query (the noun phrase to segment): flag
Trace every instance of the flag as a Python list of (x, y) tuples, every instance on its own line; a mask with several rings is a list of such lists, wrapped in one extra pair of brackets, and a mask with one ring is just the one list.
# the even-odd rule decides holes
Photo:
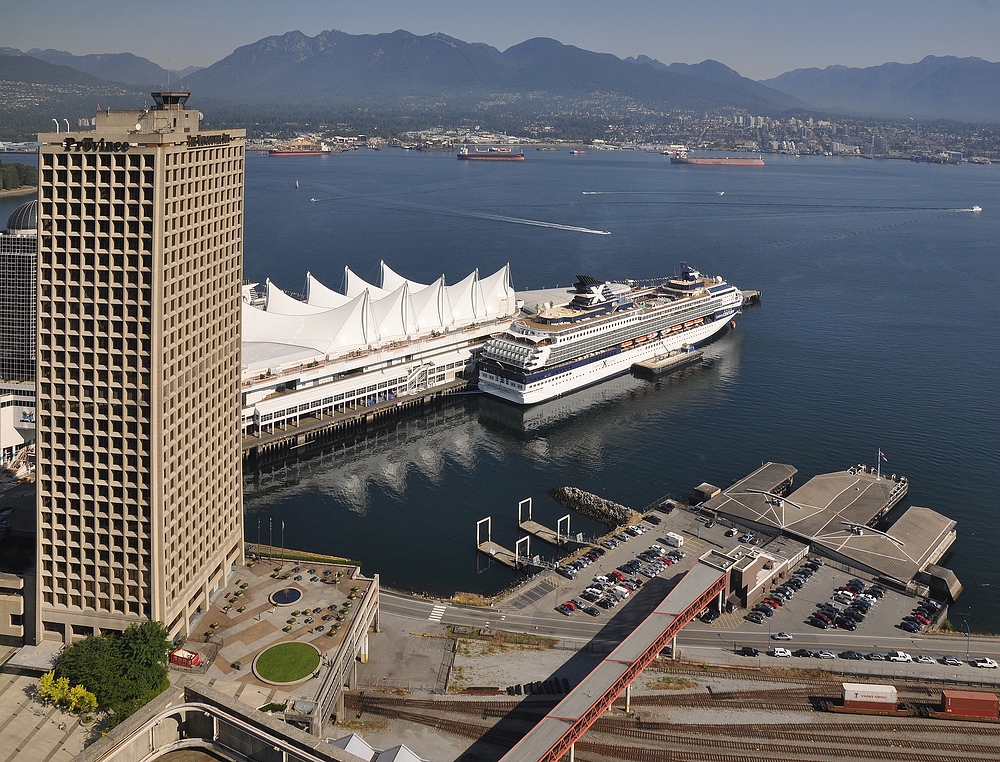
[(888, 462), (888, 460), (882, 451), (879, 449), (878, 455), (881, 461), (882, 460)]

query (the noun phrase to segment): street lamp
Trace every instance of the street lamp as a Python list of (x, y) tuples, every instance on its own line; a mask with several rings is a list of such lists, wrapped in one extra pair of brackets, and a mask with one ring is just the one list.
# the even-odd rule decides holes
[(968, 663), (970, 659), (971, 635), (969, 625), (967, 620), (963, 620), (964, 627), (967, 638), (967, 657), (966, 662)]

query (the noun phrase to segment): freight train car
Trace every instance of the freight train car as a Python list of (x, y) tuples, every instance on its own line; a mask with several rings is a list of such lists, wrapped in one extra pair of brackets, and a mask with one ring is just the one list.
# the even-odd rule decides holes
[(939, 716), (943, 714), (947, 719), (975, 719), (1000, 721), (1000, 700), (995, 693), (958, 690), (943, 690), (941, 703), (942, 711), (933, 713), (932, 716)]
[(889, 685), (842, 683), (842, 702), (838, 704), (830, 703), (826, 707), (832, 712), (895, 716), (910, 716), (914, 714), (912, 707), (899, 707), (896, 687)]

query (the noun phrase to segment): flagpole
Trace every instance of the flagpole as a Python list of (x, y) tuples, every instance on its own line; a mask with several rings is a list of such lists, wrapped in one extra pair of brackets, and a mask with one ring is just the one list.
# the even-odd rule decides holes
[(284, 563), (284, 533), (285, 523), (282, 519), (281, 526), (281, 555), (282, 563)]
[(273, 559), (273, 518), (269, 517), (269, 554), (268, 552), (269, 559)]
[(882, 452), (881, 452), (880, 447), (877, 454), (877, 480), (880, 480), (880, 468), (882, 456)]

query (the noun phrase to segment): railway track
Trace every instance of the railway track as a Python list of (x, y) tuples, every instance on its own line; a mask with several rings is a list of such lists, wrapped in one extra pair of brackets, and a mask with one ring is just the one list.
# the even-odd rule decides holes
[[(675, 726), (654, 730), (638, 727), (626, 720), (602, 717), (594, 726), (589, 737), (576, 743), (577, 754), (582, 760), (592, 753), (594, 760), (613, 758), (643, 762), (688, 762), (694, 752), (705, 762), (761, 762), (761, 760), (815, 760), (819, 759), (872, 760), (876, 762), (912, 762), (916, 754), (924, 762), (952, 762), (956, 759), (1000, 760), (1000, 746), (977, 743), (950, 742), (877, 735), (871, 732), (863, 738), (832, 737), (811, 728), (798, 730), (792, 728), (780, 731), (770, 725), (767, 730), (750, 726), (694, 726), (697, 732), (686, 732), (691, 726)], [(523, 736), (522, 731), (497, 728), (482, 722), (462, 721), (394, 706), (373, 706), (365, 706), (371, 713), (419, 724), (439, 730), (509, 748)], [(593, 736), (612, 735), (615, 740), (609, 743)], [(900, 730), (897, 724), (882, 723), (885, 727)]]

